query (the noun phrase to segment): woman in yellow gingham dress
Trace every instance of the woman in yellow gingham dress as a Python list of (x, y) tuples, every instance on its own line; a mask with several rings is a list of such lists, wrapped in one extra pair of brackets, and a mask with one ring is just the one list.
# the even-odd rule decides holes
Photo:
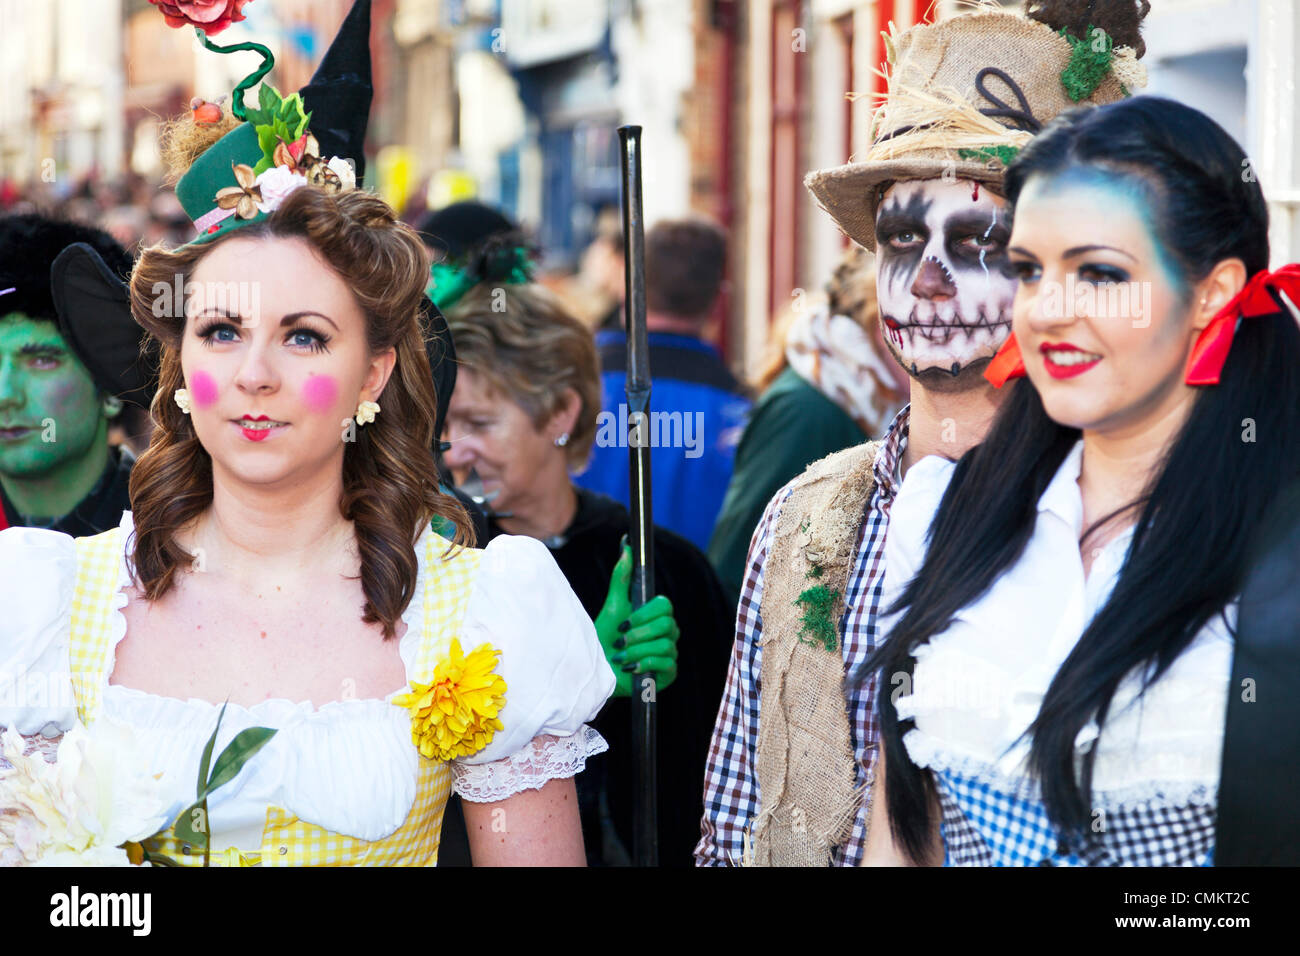
[[(274, 728), (277, 734), (208, 800), (211, 860), (226, 865), (434, 864), (447, 794), (462, 794), (475, 863), (581, 864), (584, 856), (572, 777), (606, 745), (588, 726), (615, 686), (588, 616), (542, 543), (524, 537), (497, 538), (483, 551), (460, 547), (430, 530), (431, 520), (469, 527), (457, 501), (439, 492), (432, 448), (436, 401), (419, 319), (428, 268), (423, 245), (380, 199), (357, 189), (310, 186), (285, 166), (279, 179), (251, 188), (231, 170), (257, 158), (244, 124), (214, 143), (176, 189), (193, 201), (244, 189), (232, 215), (177, 251), (145, 250), (131, 279), (132, 314), (160, 344), (161, 365), (151, 445), (134, 468), (130, 511), (117, 529), (83, 540), (35, 528), (0, 531), (0, 723), (28, 735), (66, 730), (78, 716), (93, 732), (100, 723), (127, 726), (135, 743), (130, 771), (158, 778), (168, 807), (192, 802), (201, 753), (226, 701), (215, 753), (251, 725)], [(182, 863), (198, 862), (194, 849), (166, 834), (145, 845)]]
[[(215, 753), (248, 726), (274, 726), (278, 733), (236, 779), (209, 798), (215, 865), (432, 865), (436, 861), (443, 808), (452, 789), (477, 806), (490, 802), (487, 832), (503, 832), (513, 794), (574, 775), (605, 744), (572, 708), (597, 710), (612, 686), (612, 674), (590, 642), (589, 623), (545, 549), (530, 538), (499, 538), (484, 551), (461, 549), (443, 560), (448, 541), (429, 530), (420, 542), (420, 576), (404, 619), (409, 625), (399, 653), (412, 679), (423, 684), (453, 636), (468, 645), (486, 637), (503, 652), (498, 670), (508, 685), (504, 727), (486, 750), (462, 759), (442, 763), (419, 756), (411, 741), (409, 714), (385, 700), (341, 700), (319, 706), (272, 699), (247, 707), (227, 706)], [(29, 735), (66, 728), (78, 717), (91, 727), (104, 719), (131, 727), (140, 752), (153, 760), (138, 772), (163, 775), (165, 806), (190, 802), (202, 749), (216, 722), (217, 705), (204, 701), (171, 699), (134, 690), (106, 680), (125, 627), (120, 589), (129, 583), (124, 546), (133, 528), (129, 512), (119, 528), (82, 540), (39, 529), (14, 528), (0, 533), (0, 594), (17, 614), (0, 637), (0, 677), (13, 681), (0, 696), (0, 724)], [(186, 865), (202, 862), (198, 852), (179, 840), (159, 840), (148, 847)], [(512, 722), (512, 707), (530, 714), (526, 724)], [(431, 569), (445, 581), (442, 587), (427, 587)], [(549, 657), (558, 670), (550, 672), (534, 665)], [(539, 634), (551, 635), (551, 647), (536, 647)], [(558, 694), (550, 678), (569, 689)]]

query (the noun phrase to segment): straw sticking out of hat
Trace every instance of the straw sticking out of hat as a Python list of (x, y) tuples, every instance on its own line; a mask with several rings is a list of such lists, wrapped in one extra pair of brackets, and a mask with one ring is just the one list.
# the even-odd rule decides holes
[(923, 150), (973, 151), (982, 152), (1005, 146), (1018, 151), (1034, 135), (1028, 131), (1011, 129), (978, 111), (955, 88), (936, 88), (904, 87), (878, 112), (884, 128), (907, 131), (879, 139), (867, 152), (863, 162), (882, 162)]
[(873, 143), (864, 158), (841, 166), (809, 173), (804, 184), (847, 236), (869, 249), (875, 249), (875, 213), (881, 197), (893, 182), (924, 179), (973, 180), (999, 192), (1005, 164), (1051, 119), (1075, 105), (1114, 103), (1145, 83), (1145, 70), (1137, 61), (1143, 50), (1138, 26), (1149, 7), (1145, 0), (1095, 0), (1087, 5), (1066, 0), (1031, 0), (1029, 18), (981, 4), (972, 12), (933, 24), (920, 24), (900, 32), (893, 23), (885, 34), (888, 92), (872, 120)]

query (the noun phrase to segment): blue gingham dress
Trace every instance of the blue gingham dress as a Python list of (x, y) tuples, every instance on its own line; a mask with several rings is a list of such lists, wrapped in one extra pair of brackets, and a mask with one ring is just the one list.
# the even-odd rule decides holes
[(935, 773), (942, 806), (942, 834), (946, 866), (1202, 866), (1213, 865), (1215, 806), (1206, 791), (1179, 805), (1159, 799), (1126, 806), (1118, 805), (1094, 816), (1094, 825), (1080, 842), (1065, 846), (1049, 821), (1041, 800), (1024, 786), (1009, 785), (992, 772), (942, 770)]

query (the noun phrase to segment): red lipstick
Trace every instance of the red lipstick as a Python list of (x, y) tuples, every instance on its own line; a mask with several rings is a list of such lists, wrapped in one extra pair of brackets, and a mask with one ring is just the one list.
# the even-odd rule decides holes
[(268, 427), (252, 428), (238, 424), (242, 422), (265, 422), (272, 421), (265, 414), (253, 416), (248, 414), (234, 423), (240, 427), (241, 432), (246, 439), (257, 442), (263, 441), (286, 426), (283, 422)]
[[(1087, 360), (1084, 356), (1095, 355), (1068, 343), (1045, 343), (1040, 346), (1040, 353), (1043, 357), (1045, 370), (1056, 379), (1070, 378), (1083, 374), (1101, 361), (1100, 357)], [(1053, 357), (1070, 359), (1069, 363), (1054, 361)]]

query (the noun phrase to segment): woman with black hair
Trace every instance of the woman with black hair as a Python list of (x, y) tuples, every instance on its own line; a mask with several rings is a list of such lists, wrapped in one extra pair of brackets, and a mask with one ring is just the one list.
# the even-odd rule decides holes
[(1006, 173), (1006, 196), (1014, 211), (1008, 266), (1019, 280), (1011, 339), (985, 373), (997, 385), (1019, 375), (986, 440), (956, 462), (930, 457), (913, 466), (894, 505), (887, 554), (892, 630), (867, 668), (880, 674), (883, 759), (876, 776), (866, 862), (986, 865), (1205, 865), (1214, 863), (1219, 782), (1238, 598), (1250, 567), (1249, 546), (1277, 493), (1300, 475), (1300, 332), (1290, 310), (1300, 301), (1300, 268), (1268, 272), (1267, 207), (1242, 150), (1218, 125), (1194, 109), (1160, 98), (1142, 97), (1062, 115), (1027, 146)]

